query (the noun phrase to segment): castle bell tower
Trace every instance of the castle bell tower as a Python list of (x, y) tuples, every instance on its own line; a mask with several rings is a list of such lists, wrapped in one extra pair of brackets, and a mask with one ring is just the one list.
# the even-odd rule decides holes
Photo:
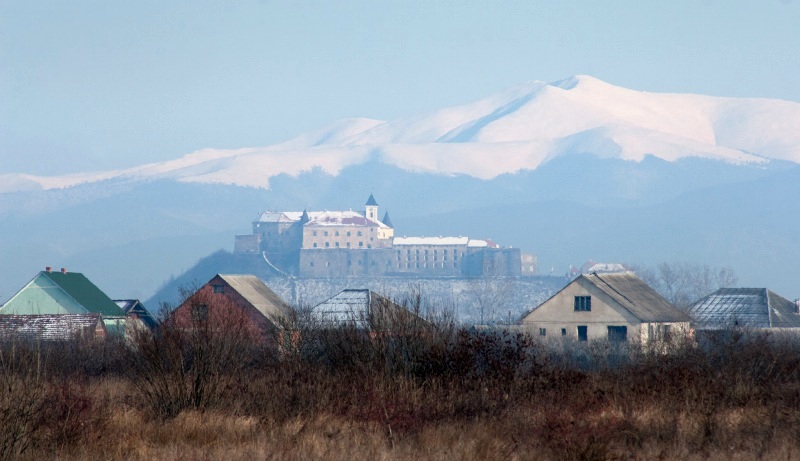
[(371, 193), (365, 205), (365, 217), (372, 221), (379, 221), (378, 214), (378, 207), (380, 207)]

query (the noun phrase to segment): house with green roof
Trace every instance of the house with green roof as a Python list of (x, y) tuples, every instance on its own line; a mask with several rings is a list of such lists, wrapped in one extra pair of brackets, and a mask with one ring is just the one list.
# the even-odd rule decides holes
[(96, 314), (100, 315), (107, 330), (111, 335), (124, 334), (126, 318), (126, 313), (102, 291), (81, 273), (70, 272), (62, 268), (60, 272), (55, 272), (49, 267), (38, 274), (0, 308), (0, 315), (48, 315), (71, 314)]

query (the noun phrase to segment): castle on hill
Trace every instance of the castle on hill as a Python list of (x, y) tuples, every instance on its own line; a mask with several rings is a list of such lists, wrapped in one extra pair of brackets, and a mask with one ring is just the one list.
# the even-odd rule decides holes
[(236, 235), (234, 252), (238, 254), (261, 254), (268, 264), (287, 274), (305, 277), (382, 276), (508, 276), (531, 275), (535, 274), (535, 255), (523, 255), (517, 248), (504, 248), (489, 240), (472, 239), (468, 237), (395, 237), (392, 223), (387, 212), (379, 219), (379, 205), (371, 194), (364, 206), (364, 212), (348, 211), (264, 211), (252, 224), (253, 234)]

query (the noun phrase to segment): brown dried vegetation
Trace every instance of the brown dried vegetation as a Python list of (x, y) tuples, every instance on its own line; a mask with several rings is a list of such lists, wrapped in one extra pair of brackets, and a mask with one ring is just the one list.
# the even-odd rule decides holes
[(65, 346), (4, 345), (2, 351), (2, 394), (0, 398), (0, 454), (4, 458), (38, 459), (56, 454), (62, 459), (582, 459), (800, 459), (800, 341), (794, 338), (737, 330), (653, 349), (606, 344), (543, 344), (524, 334), (459, 328), (448, 322), (435, 322), (424, 330), (414, 329), (375, 336), (353, 328), (323, 330), (295, 324), (301, 331), (278, 349), (247, 343), (236, 333), (237, 321), (199, 332), (166, 324), (156, 334), (136, 336), (133, 344), (107, 342)]

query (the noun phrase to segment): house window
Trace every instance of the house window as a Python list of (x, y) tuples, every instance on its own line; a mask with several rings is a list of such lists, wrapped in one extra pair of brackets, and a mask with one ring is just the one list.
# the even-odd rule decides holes
[(358, 231), (357, 234), (358, 236), (362, 236), (363, 235), (362, 231)]
[(220, 285), (216, 284), (212, 286), (213, 292), (217, 294), (224, 293), (224, 285)]
[(349, 237), (350, 235), (351, 237), (351, 231), (347, 231), (346, 235)]
[(313, 236), (317, 236), (318, 234), (318, 232), (317, 231), (313, 231), (312, 234)]
[(318, 247), (318, 244), (317, 243), (313, 243), (313, 247), (316, 248)]
[(329, 242), (325, 242), (325, 247), (328, 248), (330, 247), (330, 243)]
[(623, 342), (627, 341), (627, 326), (608, 326), (608, 340), (614, 342)]
[(359, 246), (358, 244), (359, 247), (363, 247), (363, 242), (359, 242)]
[(591, 311), (591, 296), (574, 296), (574, 311)]
[(323, 235), (327, 237), (329, 235), (328, 231), (325, 231), (324, 230)]
[(665, 341), (670, 341), (671, 339), (671, 329), (670, 325), (663, 325), (663, 334), (662, 339)]
[(339, 231), (335, 231), (335, 236), (339, 236), (340, 235)]
[(369, 244), (368, 243), (367, 248), (371, 248), (371, 244)]
[(191, 306), (191, 311), (192, 319), (199, 322), (206, 321), (208, 317), (208, 308), (206, 304), (196, 304)]
[(546, 337), (546, 328), (539, 328), (539, 335), (544, 337), (545, 335)]
[(350, 248), (351, 247), (351, 243), (349, 242), (347, 242), (346, 245), (347, 248)]
[(567, 331), (566, 328), (562, 328), (561, 331), (561, 336), (565, 336), (567, 335)]
[(335, 242), (335, 247), (338, 248), (339, 248), (339, 242)]
[(578, 340), (581, 341), (587, 341), (588, 337), (587, 326), (583, 325), (579, 326), (577, 326), (577, 332)]

